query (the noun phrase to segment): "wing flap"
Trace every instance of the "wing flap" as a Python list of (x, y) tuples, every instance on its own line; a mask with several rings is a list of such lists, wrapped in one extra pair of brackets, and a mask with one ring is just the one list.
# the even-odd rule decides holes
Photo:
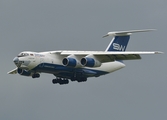
[(116, 55), (99, 55), (101, 56), (97, 55), (93, 55), (95, 56), (96, 56), (96, 57), (99, 61), (104, 63), (105, 62), (109, 62), (117, 60), (134, 60), (141, 59), (140, 55), (138, 54), (116, 54), (118, 55), (114, 54)]
[(140, 55), (138, 54), (125, 54), (127, 55), (121, 54), (123, 55), (116, 55), (115, 60), (130, 60), (141, 59)]

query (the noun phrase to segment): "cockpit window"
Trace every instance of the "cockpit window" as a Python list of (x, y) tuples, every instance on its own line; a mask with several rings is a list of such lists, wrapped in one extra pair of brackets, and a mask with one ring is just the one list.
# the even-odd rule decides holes
[(20, 57), (29, 56), (29, 54), (27, 53), (21, 53), (17, 56)]

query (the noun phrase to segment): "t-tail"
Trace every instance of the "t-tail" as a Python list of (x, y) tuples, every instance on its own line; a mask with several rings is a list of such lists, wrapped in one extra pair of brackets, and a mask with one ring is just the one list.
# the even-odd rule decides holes
[(107, 52), (108, 51), (125, 51), (127, 47), (130, 37), (131, 34), (133, 33), (142, 32), (146, 32), (156, 30), (154, 29), (145, 29), (143, 30), (137, 30), (123, 31), (110, 32), (106, 33), (108, 34), (102, 37), (114, 36), (113, 37), (113, 38), (108, 46), (105, 51)]

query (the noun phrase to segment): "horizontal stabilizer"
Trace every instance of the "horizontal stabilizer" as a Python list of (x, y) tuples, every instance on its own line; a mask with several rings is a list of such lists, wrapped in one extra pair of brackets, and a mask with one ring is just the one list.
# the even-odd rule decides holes
[(104, 34), (103, 39), (104, 37), (113, 36), (125, 36), (133, 34), (131, 33), (143, 32), (147, 32), (155, 30), (156, 29), (144, 29), (142, 30), (134, 30), (126, 31), (122, 31), (108, 32), (105, 36)]

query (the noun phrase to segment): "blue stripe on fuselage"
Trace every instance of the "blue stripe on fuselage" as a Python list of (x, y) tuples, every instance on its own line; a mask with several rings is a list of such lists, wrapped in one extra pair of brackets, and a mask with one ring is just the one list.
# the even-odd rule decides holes
[(82, 74), (86, 77), (96, 77), (109, 73), (107, 72), (98, 70), (94, 70), (86, 68), (79, 68), (67, 67), (62, 65), (52, 64), (46, 63), (42, 63), (40, 64), (36, 67), (33, 70), (37, 72), (40, 72), (54, 74), (55, 76), (62, 77), (66, 77), (68, 78), (73, 77), (73, 76), (75, 72), (80, 73), (84, 73)]

